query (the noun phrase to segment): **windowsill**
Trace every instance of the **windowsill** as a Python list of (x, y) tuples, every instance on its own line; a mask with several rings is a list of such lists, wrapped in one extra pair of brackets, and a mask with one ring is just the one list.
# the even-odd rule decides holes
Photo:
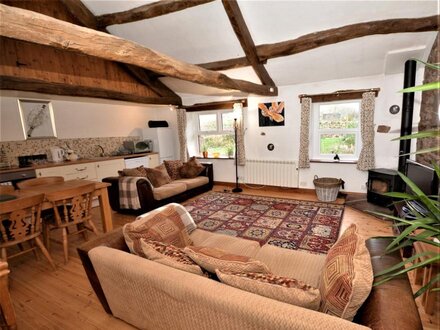
[(335, 164), (339, 163), (344, 164), (357, 164), (357, 161), (355, 160), (342, 160), (338, 161), (334, 160), (310, 160), (310, 163), (330, 163)]
[(205, 157), (196, 156), (197, 159), (202, 159), (200, 160), (207, 159), (211, 159), (209, 160), (216, 159), (228, 160), (232, 160), (235, 158), (221, 157), (209, 157), (209, 156), (205, 158)]

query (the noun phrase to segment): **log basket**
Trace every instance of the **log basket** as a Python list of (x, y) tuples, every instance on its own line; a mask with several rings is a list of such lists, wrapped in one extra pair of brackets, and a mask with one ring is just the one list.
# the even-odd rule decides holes
[(325, 202), (332, 202), (336, 200), (340, 187), (344, 188), (344, 184), (345, 182), (341, 179), (326, 177), (319, 178), (316, 174), (313, 181), (318, 199)]

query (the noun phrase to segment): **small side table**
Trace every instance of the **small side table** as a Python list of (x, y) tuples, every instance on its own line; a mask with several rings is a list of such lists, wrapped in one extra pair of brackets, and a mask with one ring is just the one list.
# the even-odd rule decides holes
[[(432, 288), (433, 289), (440, 286), (438, 281), (435, 285), (423, 293), (421, 297), (423, 306), (427, 314), (433, 314), (434, 310), (435, 300), (437, 292), (432, 292)], [(423, 277), (421, 285), (423, 286), (430, 282), (432, 278), (438, 275), (440, 271), (440, 263), (438, 262), (425, 266), (423, 269)], [(439, 254), (440, 253), (440, 249), (435, 247), (432, 245), (421, 242), (414, 242), (415, 253), (431, 252)], [(421, 269), (416, 269), (416, 284), (420, 283), (421, 273)], [(429, 260), (430, 256), (423, 256), (419, 258), (419, 261)]]

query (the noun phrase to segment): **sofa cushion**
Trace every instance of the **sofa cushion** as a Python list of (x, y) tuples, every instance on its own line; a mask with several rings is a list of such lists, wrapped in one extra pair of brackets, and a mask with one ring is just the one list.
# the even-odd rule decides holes
[(187, 162), (183, 164), (179, 171), (181, 177), (184, 178), (194, 178), (200, 174), (205, 168), (196, 158), (197, 157), (193, 156)]
[(320, 311), (346, 319), (351, 321), (360, 307), (369, 295), (372, 287), (373, 279), (373, 272), (369, 253), (364, 240), (357, 232), (356, 225), (352, 224), (342, 235), (329, 251), (327, 255), (323, 271), (320, 285), (320, 289), (322, 300)]
[(164, 164), (166, 168), (168, 173), (170, 176), (172, 180), (180, 179), (180, 169), (183, 165), (183, 162), (180, 160), (164, 160)]
[(319, 289), (315, 288), (295, 279), (270, 274), (254, 273), (241, 273), (226, 271), (216, 270), (216, 273), (221, 282), (243, 290), (251, 292), (270, 298), (298, 306), (314, 310), (318, 310), (320, 303), (320, 294)]
[(142, 177), (146, 177), (147, 175), (146, 168), (143, 166), (138, 166), (140, 167), (132, 168), (125, 168), (117, 172), (121, 176), (129, 176)]
[(221, 249), (229, 253), (236, 254), (253, 258), (255, 257), (260, 249), (260, 246), (258, 242), (223, 234), (208, 231), (200, 229), (195, 229), (190, 236), (194, 246), (202, 246), (216, 248)]
[(185, 214), (186, 210), (178, 204), (170, 204), (139, 216), (136, 220), (123, 226), (123, 234), (127, 245), (132, 253), (145, 257), (141, 247), (141, 239), (153, 240), (171, 244), (182, 248), (188, 245), (192, 244), (182, 219)]
[(187, 190), (202, 186), (209, 183), (209, 178), (205, 176), (196, 176), (198, 177), (187, 179), (179, 179), (172, 182), (179, 183), (183, 183), (186, 185), (187, 189)]
[(203, 275), (202, 269), (190, 258), (184, 253), (183, 249), (177, 247), (173, 245), (160, 242), (156, 241), (141, 239), (141, 248), (146, 258), (153, 261), (178, 269), (199, 275)]
[(154, 168), (145, 168), (146, 175), (150, 182), (152, 183), (153, 187), (157, 188), (171, 182), (171, 179), (168, 173), (164, 164), (162, 164)]
[(171, 197), (186, 191), (187, 190), (187, 186), (183, 183), (176, 182), (172, 182), (167, 184), (160, 187), (156, 188), (153, 189), (153, 195), (155, 200), (160, 200), (165, 199), (169, 197)]
[(270, 272), (266, 265), (259, 261), (245, 256), (232, 254), (220, 249), (201, 246), (187, 246), (184, 250), (185, 253), (200, 266), (204, 269), (214, 274), (216, 269), (240, 272), (245, 272), (268, 273)]
[[(261, 247), (254, 259), (259, 260), (266, 264), (273, 274), (298, 279), (310, 285), (318, 288), (323, 267), (324, 267), (326, 255), (320, 254), (312, 254), (307, 252), (283, 248), (267, 244), (266, 244)], [(296, 267), (296, 265), (301, 265), (301, 267)]]

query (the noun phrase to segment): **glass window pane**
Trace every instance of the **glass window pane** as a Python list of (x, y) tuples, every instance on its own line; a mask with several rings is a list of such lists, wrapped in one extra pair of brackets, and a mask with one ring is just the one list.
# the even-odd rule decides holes
[(214, 153), (218, 153), (218, 156), (223, 157), (232, 157), (234, 154), (234, 149), (235, 144), (234, 141), (234, 134), (223, 134), (221, 135), (200, 135), (199, 140), (200, 152), (204, 151), (204, 150), (208, 151), (209, 157), (215, 156)]
[(233, 112), (229, 112), (227, 113), (222, 113), (222, 128), (223, 130), (227, 130), (229, 131), (234, 129), (234, 114)]
[(204, 115), (199, 115), (199, 127), (200, 131), (216, 131), (217, 129), (217, 115), (215, 114), (202, 114)]
[(359, 127), (359, 103), (355, 103), (326, 104), (324, 104), (319, 106), (319, 129), (351, 129)]
[(320, 134), (320, 154), (344, 154), (355, 155), (356, 134)]

